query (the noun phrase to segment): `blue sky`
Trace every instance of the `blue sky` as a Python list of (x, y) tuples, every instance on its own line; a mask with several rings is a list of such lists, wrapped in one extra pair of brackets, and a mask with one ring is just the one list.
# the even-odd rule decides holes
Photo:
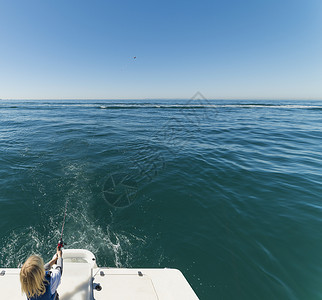
[(198, 90), (208, 99), (322, 99), (322, 0), (267, 0), (157, 1), (153, 0), (145, 1), (93, 1), (0, 0), (0, 99), (65, 99), (180, 98), (191, 98)]

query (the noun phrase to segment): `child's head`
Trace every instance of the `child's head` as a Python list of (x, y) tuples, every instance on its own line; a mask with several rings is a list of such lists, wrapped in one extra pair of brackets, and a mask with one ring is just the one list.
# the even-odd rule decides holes
[(23, 265), (20, 272), (20, 279), (22, 292), (26, 294), (28, 298), (42, 295), (45, 293), (46, 289), (44, 282), (45, 276), (45, 272), (43, 259), (36, 255), (31, 255), (26, 261)]

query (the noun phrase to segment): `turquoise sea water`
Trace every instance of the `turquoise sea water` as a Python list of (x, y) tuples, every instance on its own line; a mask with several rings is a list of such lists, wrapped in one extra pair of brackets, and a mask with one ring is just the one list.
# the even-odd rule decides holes
[(0, 109), (0, 267), (17, 267), (32, 253), (39, 253), (46, 259), (51, 258), (60, 235), (66, 200), (68, 204), (64, 236), (68, 248), (85, 248), (95, 253), (99, 266), (136, 267), (173, 267), (182, 271), (200, 299), (322, 299), (322, 101), (209, 101), (201, 97), (188, 100), (129, 101), (75, 101), (1, 101)]

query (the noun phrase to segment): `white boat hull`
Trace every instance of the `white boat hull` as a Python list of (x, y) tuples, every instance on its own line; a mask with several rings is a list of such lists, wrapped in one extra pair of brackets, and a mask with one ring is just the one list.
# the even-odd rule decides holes
[[(92, 300), (119, 299), (125, 300), (129, 299), (134, 300), (168, 300), (175, 299), (194, 300), (198, 298), (180, 271), (176, 269), (136, 269), (97, 267), (95, 256), (90, 251), (81, 249), (65, 249), (63, 252), (64, 265), (62, 279), (58, 291), (61, 300)], [(22, 299), (26, 300), (26, 296), (21, 294), (19, 276), (20, 269), (0, 269), (0, 288), (0, 299), (18, 300)]]

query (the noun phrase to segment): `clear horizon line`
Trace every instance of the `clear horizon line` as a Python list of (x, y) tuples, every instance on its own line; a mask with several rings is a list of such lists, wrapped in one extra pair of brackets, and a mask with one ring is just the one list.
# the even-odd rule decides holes
[[(193, 99), (193, 97), (185, 98), (181, 98), (175, 97), (177, 98), (173, 98), (161, 97), (163, 98), (152, 97), (150, 98), (146, 97), (144, 98), (0, 98), (0, 102), (2, 100), (12, 101), (19, 100), (33, 100), (38, 101), (45, 100), (43, 101), (52, 100), (57, 100), (61, 101), (66, 100), (72, 101), (72, 100), (95, 101), (101, 101), (124, 100), (184, 100)], [(305, 101), (322, 101), (322, 98), (274, 98), (219, 98), (210, 98), (204, 97), (204, 99), (214, 101), (226, 100), (253, 101), (282, 101), (280, 100), (296, 101), (300, 100)], [(200, 98), (196, 98), (193, 100), (197, 100)]]

